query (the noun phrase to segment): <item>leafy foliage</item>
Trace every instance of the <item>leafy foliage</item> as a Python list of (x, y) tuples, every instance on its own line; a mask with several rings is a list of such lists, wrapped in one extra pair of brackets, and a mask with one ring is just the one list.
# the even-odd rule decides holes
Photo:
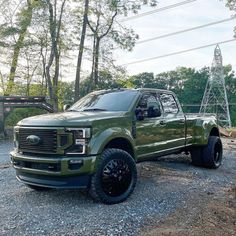
[[(97, 86), (91, 88), (91, 80), (90, 76), (81, 82), (81, 96), (84, 96), (88, 93), (94, 90), (124, 88), (146, 88), (169, 89), (176, 93), (183, 107), (185, 112), (198, 112), (200, 107), (206, 84), (210, 74), (210, 68), (206, 67), (199, 70), (191, 68), (180, 67), (175, 70), (155, 75), (151, 73), (146, 72), (126, 78), (122, 78), (121, 74), (116, 75), (105, 70), (99, 72), (99, 81)], [(225, 79), (226, 86), (230, 108), (231, 119), (234, 126), (236, 126), (236, 76), (230, 65), (224, 67)], [(66, 104), (72, 104), (74, 100), (73, 98), (74, 90), (74, 82), (60, 82), (59, 85), (58, 95), (59, 99), (59, 104), (60, 110)], [(30, 109), (27, 111), (21, 113), (21, 109), (15, 109), (12, 115), (8, 119), (8, 124), (12, 124), (23, 117), (22, 114), (27, 115), (24, 117), (35, 115), (35, 109)], [(33, 84), (30, 88), (30, 95), (40, 95), (43, 93), (41, 84)], [(24, 95), (25, 85), (19, 84), (14, 92), (15, 94)], [(19, 119), (17, 116), (19, 111)]]
[[(146, 72), (136, 75), (127, 78), (126, 71), (122, 68), (115, 65), (114, 54), (114, 49), (132, 50), (138, 37), (133, 29), (125, 27), (119, 19), (131, 13), (137, 14), (144, 4), (151, 7), (158, 5), (156, 0), (103, 0), (99, 1), (87, 0), (89, 9), (85, 19), (83, 5), (86, 0), (7, 0), (0, 0), (0, 69), (0, 94), (8, 94), (33, 96), (37, 95), (50, 96), (53, 103), (61, 109), (65, 103), (73, 103), (76, 94), (81, 97), (94, 90), (124, 87), (128, 88), (147, 87), (173, 90), (183, 104), (200, 104), (209, 74), (209, 68), (196, 69), (183, 67), (156, 75)], [(62, 82), (61, 78), (67, 76), (67, 72), (75, 74), (75, 67), (71, 66), (79, 47), (85, 52), (81, 57), (81, 64), (92, 64), (84, 76), (83, 68), (77, 66), (77, 73), (83, 75), (79, 81), (79, 94), (75, 92), (76, 82)], [(225, 78), (228, 95), (229, 103), (236, 103), (236, 81), (235, 74), (230, 66), (225, 66)], [(19, 120), (23, 117), (20, 109), (15, 109), (8, 118), (12, 124), (17, 120), (17, 115), (19, 112)], [(226, 6), (232, 11), (236, 12), (236, 0), (226, 0)], [(236, 122), (236, 105), (231, 105), (230, 110), (234, 126)], [(195, 112), (200, 108), (196, 106), (188, 106), (183, 108), (187, 112)], [(90, 26), (85, 35), (81, 34), (83, 23)], [(29, 116), (38, 113), (30, 108), (28, 112), (22, 112)], [(81, 44), (81, 36), (85, 36), (85, 43)]]
[[(230, 10), (235, 12), (236, 15), (236, 0), (226, 0), (226, 8), (227, 6)], [(234, 37), (236, 37), (236, 26), (234, 29)]]
[(35, 108), (16, 108), (7, 116), (6, 121), (6, 126), (13, 126), (17, 124), (17, 122), (18, 122), (23, 119), (28, 117), (33, 116), (44, 114), (45, 114), (45, 111)]

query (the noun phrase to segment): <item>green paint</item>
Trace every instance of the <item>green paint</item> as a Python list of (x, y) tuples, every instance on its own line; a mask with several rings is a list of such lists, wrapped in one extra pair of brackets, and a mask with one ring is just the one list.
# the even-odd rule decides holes
[[(99, 156), (107, 145), (114, 140), (119, 140), (116, 144), (116, 148), (125, 149), (126, 146), (122, 143), (122, 139), (130, 147), (129, 152), (133, 153), (133, 157), (137, 162), (167, 154), (180, 152), (195, 146), (201, 146), (207, 144), (210, 133), (213, 128), (218, 129), (215, 117), (211, 116), (203, 117), (197, 114), (185, 115), (174, 93), (169, 91), (149, 89), (138, 89), (134, 98), (128, 110), (124, 111), (77, 111), (37, 116), (25, 119), (19, 122), (17, 126), (20, 128), (28, 128), (35, 129), (35, 135), (37, 135), (37, 131), (42, 129), (57, 130), (57, 144), (56, 153), (52, 154), (38, 150), (33, 154), (26, 154), (19, 152), (22, 150), (15, 150), (11, 152), (12, 162), (23, 161), (33, 163), (59, 164), (61, 168), (60, 171), (42, 170), (31, 168), (15, 166), (18, 173), (23, 172), (47, 176), (69, 176), (92, 175), (96, 170), (96, 165), (99, 160)], [(137, 120), (135, 114), (135, 110), (142, 96), (149, 93), (156, 94), (167, 93), (174, 96), (179, 111), (175, 114), (168, 114), (163, 112), (164, 108), (162, 106), (162, 116), (149, 118), (145, 116), (144, 120)], [(86, 142), (86, 153), (82, 155), (80, 154), (70, 156), (66, 154), (73, 152), (75, 138), (72, 132), (67, 130), (69, 128), (90, 128), (91, 136)], [(83, 165), (78, 170), (71, 170), (68, 164), (70, 160), (77, 161), (83, 161)], [(62, 136), (67, 137), (67, 141), (61, 146)]]

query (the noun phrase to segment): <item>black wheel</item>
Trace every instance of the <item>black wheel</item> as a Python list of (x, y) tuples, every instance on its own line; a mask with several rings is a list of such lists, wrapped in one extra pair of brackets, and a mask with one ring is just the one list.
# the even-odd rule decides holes
[(92, 176), (90, 190), (90, 194), (94, 200), (100, 201), (106, 204), (114, 204), (119, 203), (127, 199), (133, 191), (135, 187), (137, 180), (137, 173), (136, 164), (131, 155), (124, 151), (119, 149), (106, 149), (102, 154), (100, 158), (96, 173)]
[(204, 147), (197, 147), (191, 150), (191, 154), (192, 162), (193, 165), (216, 169), (217, 168), (222, 164), (222, 156), (223, 152), (222, 143), (219, 137), (215, 136), (210, 136), (208, 140), (208, 145)]
[(214, 136), (210, 136), (208, 141), (208, 145), (207, 146), (203, 148), (202, 156), (203, 162), (205, 167), (217, 169), (222, 163), (222, 156), (223, 152), (222, 143), (219, 137)]
[(197, 147), (193, 148), (190, 152), (191, 154), (192, 164), (196, 166), (203, 166), (202, 155), (202, 147)]
[(39, 186), (34, 185), (26, 184), (26, 186), (36, 191), (45, 191), (52, 190), (50, 188)]

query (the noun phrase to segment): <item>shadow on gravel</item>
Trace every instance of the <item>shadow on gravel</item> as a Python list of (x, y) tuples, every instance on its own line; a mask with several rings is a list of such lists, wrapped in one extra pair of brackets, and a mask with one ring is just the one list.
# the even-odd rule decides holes
[(192, 170), (193, 168), (197, 168), (191, 165), (191, 159), (190, 157), (186, 155), (176, 156), (171, 155), (169, 156), (161, 157), (155, 160), (153, 160), (146, 162), (141, 163), (142, 168), (146, 169), (147, 171), (151, 170), (155, 170), (159, 172), (163, 172), (163, 170), (167, 170), (173, 172), (188, 172)]
[(85, 202), (90, 203), (88, 202), (93, 203), (93, 201), (89, 196), (87, 190), (66, 190), (62, 189), (60, 190), (54, 189), (50, 189), (41, 191), (37, 191), (29, 188), (28, 187), (23, 185), (22, 188), (24, 192), (24, 197), (26, 197), (28, 202), (29, 201), (35, 201), (36, 197), (38, 202), (44, 202), (45, 200), (45, 196), (47, 196), (47, 201), (53, 200), (49, 204), (58, 205), (62, 204), (65, 206), (68, 202), (68, 205), (73, 204), (82, 204)]

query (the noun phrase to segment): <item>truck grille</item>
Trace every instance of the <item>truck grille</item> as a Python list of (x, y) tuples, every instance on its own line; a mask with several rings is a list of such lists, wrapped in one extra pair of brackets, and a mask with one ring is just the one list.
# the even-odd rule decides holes
[[(19, 131), (19, 150), (29, 153), (44, 153), (55, 154), (57, 151), (57, 130), (43, 129), (36, 129), (20, 128)], [(27, 141), (27, 137), (31, 136), (32, 135), (36, 136), (40, 138), (40, 142), (36, 145), (31, 143)]]

